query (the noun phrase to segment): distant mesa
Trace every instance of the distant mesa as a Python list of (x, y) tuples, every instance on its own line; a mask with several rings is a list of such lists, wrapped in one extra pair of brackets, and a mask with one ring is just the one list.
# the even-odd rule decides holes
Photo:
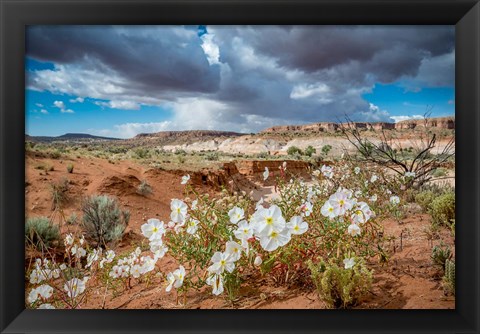
[(165, 131), (153, 133), (142, 133), (137, 135), (132, 139), (139, 138), (144, 138), (148, 137), (159, 138), (167, 138), (190, 137), (234, 137), (244, 135), (243, 133), (231, 132), (227, 131), (207, 130), (188, 130), (184, 131)]
[(105, 140), (120, 140), (119, 138), (105, 137), (81, 133), (69, 133), (59, 136), (33, 136), (25, 135), (25, 141), (42, 142), (66, 141), (82, 141)]
[[(455, 129), (455, 117), (441, 117), (439, 118), (432, 118), (402, 121), (397, 123), (383, 122), (352, 122), (353, 126), (358, 129), (376, 130), (389, 129), (387, 130), (400, 129), (413, 129), (419, 127), (432, 127), (448, 129)], [(271, 133), (294, 132), (303, 132), (307, 133), (324, 132), (334, 132), (340, 130), (340, 123), (332, 122), (320, 122), (306, 125), (295, 125), (277, 126), (271, 127), (261, 131), (260, 133)]]

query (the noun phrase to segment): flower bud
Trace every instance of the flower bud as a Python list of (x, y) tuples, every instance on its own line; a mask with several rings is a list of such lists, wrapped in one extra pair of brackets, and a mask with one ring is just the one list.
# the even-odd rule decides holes
[(254, 265), (258, 267), (258, 265), (259, 267), (262, 263), (263, 262), (261, 257), (260, 256), (256, 256), (255, 260), (254, 261)]

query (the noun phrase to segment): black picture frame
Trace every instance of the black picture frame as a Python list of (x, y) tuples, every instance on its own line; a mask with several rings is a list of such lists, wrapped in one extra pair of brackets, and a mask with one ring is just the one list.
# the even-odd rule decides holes
[[(65, 332), (132, 333), (147, 332), (170, 333), (285, 333), (302, 332), (343, 333), (479, 333), (479, 252), (479, 197), (480, 63), (480, 3), (470, 0), (455, 1), (447, 0), (366, 0), (309, 1), (261, 0), (171, 0), (155, 1), (113, 0), (90, 1), (22, 0), (0, 0), (1, 47), (0, 182), (0, 329), (2, 333), (61, 333)], [(402, 24), (450, 24), (456, 26), (456, 193), (457, 201), (456, 224), (456, 257), (457, 277), (456, 310), (264, 310), (53, 310), (24, 310), (24, 207), (25, 195), (24, 190), (25, 80), (24, 71), (25, 27), (34, 24)]]

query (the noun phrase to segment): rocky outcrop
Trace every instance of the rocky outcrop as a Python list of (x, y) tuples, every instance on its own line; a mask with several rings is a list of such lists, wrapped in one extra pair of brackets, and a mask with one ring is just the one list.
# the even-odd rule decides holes
[(425, 127), (432, 127), (446, 129), (455, 129), (455, 117), (442, 117), (440, 118), (431, 118), (424, 120), (425, 119), (413, 120), (408, 120), (399, 122), (395, 124), (395, 129), (411, 129)]

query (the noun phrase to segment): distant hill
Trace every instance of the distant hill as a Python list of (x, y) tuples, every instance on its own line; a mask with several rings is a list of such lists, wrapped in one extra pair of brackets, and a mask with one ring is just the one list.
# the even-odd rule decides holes
[(42, 142), (67, 141), (82, 142), (88, 141), (107, 140), (121, 140), (116, 138), (96, 136), (88, 134), (78, 133), (69, 133), (59, 136), (33, 136), (25, 135), (25, 141)]
[(156, 145), (177, 144), (189, 143), (198, 141), (219, 140), (223, 140), (227, 138), (234, 137), (238, 137), (246, 134), (240, 133), (227, 131), (205, 130), (190, 130), (186, 131), (165, 131), (153, 133), (143, 133), (139, 134), (133, 138), (127, 141), (140, 142), (155, 143)]

